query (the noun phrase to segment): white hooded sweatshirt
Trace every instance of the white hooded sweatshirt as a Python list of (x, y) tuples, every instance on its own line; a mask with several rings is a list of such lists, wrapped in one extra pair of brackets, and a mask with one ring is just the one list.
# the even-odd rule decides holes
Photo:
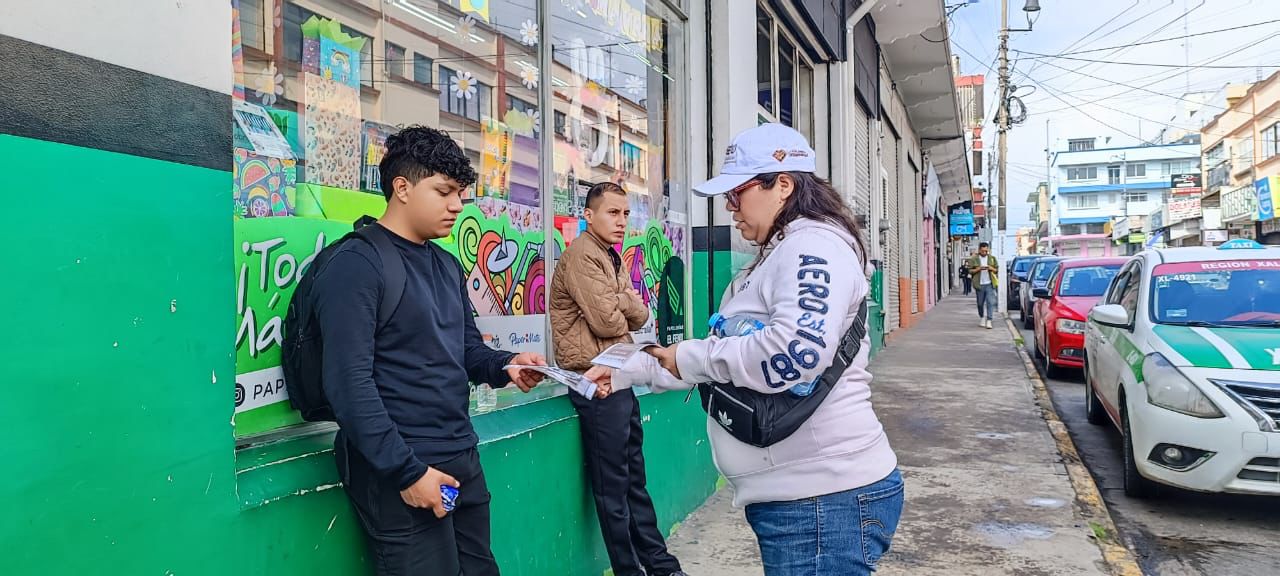
[[(766, 251), (765, 258), (753, 271), (738, 276), (721, 302), (720, 313), (726, 317), (745, 315), (765, 323), (764, 329), (745, 336), (684, 341), (677, 346), (677, 363), (684, 381), (674, 379), (648, 354), (638, 354), (612, 376), (615, 388), (646, 384), (655, 391), (688, 390), (700, 382), (730, 383), (765, 393), (787, 393), (792, 387), (814, 381), (832, 362), (842, 336), (855, 319), (861, 303), (869, 294), (869, 283), (849, 232), (826, 223), (801, 218), (788, 226), (783, 239)], [(805, 499), (859, 488), (882, 480), (897, 467), (896, 457), (870, 403), (869, 339), (864, 337), (860, 351), (821, 406), (793, 435), (765, 449), (740, 442), (709, 418), (707, 427), (717, 467), (735, 489), (734, 505)]]

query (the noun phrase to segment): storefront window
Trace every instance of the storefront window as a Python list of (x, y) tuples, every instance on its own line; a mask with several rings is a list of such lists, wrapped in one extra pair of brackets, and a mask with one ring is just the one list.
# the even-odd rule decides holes
[(757, 54), (758, 103), (768, 116), (775, 115), (773, 92), (773, 72), (772, 68), (773, 50), (773, 22), (763, 8), (759, 8), (757, 23)]
[(785, 37), (780, 35), (778, 41), (777, 57), (778, 61), (778, 116), (779, 122), (788, 126), (794, 126), (794, 113), (795, 109), (794, 102), (795, 95), (794, 91), (796, 70), (795, 61), (795, 48)]
[(814, 70), (804, 53), (798, 49), (793, 37), (762, 3), (757, 6), (757, 66), (759, 115), (760, 123), (776, 122), (795, 128), (812, 141), (814, 96), (813, 85)]
[[(421, 124), (449, 131), (468, 154), (482, 179), (467, 194), (467, 204), (452, 237), (438, 242), (462, 262), (479, 327), (493, 346), (510, 350), (548, 352), (545, 323), (545, 230), (542, 223), (540, 137), (538, 127), (539, 37), (537, 9), (530, 3), (514, 0), (469, 4), (465, 13), (452, 3), (421, 0), (361, 2), (373, 10), (355, 9), (344, 0), (279, 1), (241, 3), (238, 23), (268, 22), (263, 48), (245, 51), (233, 46), (239, 79), (235, 109), (235, 262), (237, 269), (237, 332), (236, 435), (253, 435), (299, 422), (288, 404), (279, 367), (282, 315), (310, 256), (351, 229), (353, 221), (364, 215), (379, 216), (385, 208), (377, 167), (386, 138), (402, 125)], [(477, 412), (563, 393), (563, 387), (546, 386), (527, 396), (513, 390), (473, 392)]]
[(552, 88), (555, 116), (553, 211), (556, 246), (568, 246), (587, 228), (582, 216), (587, 191), (594, 183), (616, 182), (628, 192), (631, 214), (628, 237), (619, 249), (634, 286), (651, 308), (650, 322), (641, 332), (666, 344), (684, 338), (684, 258), (687, 240), (687, 192), (679, 145), (688, 140), (681, 120), (686, 87), (676, 79), (683, 67), (684, 25), (658, 0), (622, 2), (577, 2), (552, 0), (550, 32), (554, 39)]
[[(419, 123), (453, 135), (481, 176), (465, 194), (465, 209), (451, 236), (437, 242), (461, 262), (478, 327), (492, 347), (550, 354), (546, 316), (549, 261), (579, 234), (582, 199), (589, 184), (608, 180), (622, 183), (632, 196), (632, 227), (621, 251), (635, 284), (655, 313), (647, 331), (668, 343), (684, 337), (683, 271), (687, 221), (686, 174), (669, 144), (686, 141), (680, 121), (686, 95), (670, 70), (682, 70), (683, 24), (657, 0), (628, 4), (563, 0), (463, 2), (428, 0), (233, 0), (234, 125), (234, 223), (237, 306), (235, 427), (237, 436), (251, 436), (299, 423), (287, 400), (279, 365), (282, 320), (295, 285), (316, 251), (351, 230), (354, 220), (386, 210), (378, 169), (386, 138), (400, 127)], [(472, 391), (473, 412), (481, 413), (566, 393), (563, 386), (543, 385), (530, 394), (481, 387)], [(541, 136), (542, 87), (552, 81), (555, 139), (548, 144)], [(551, 38), (553, 70), (542, 70), (543, 38)], [(540, 10), (548, 10), (550, 29), (542, 32)], [(245, 31), (261, 41), (242, 41)]]

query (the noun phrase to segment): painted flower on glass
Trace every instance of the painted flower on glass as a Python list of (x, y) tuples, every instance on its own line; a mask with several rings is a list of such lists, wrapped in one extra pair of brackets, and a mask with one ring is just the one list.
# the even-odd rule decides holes
[(535, 67), (527, 66), (521, 68), (520, 75), (521, 80), (525, 87), (531, 90), (535, 90), (538, 85), (538, 80), (539, 70)]
[(278, 99), (284, 92), (284, 76), (278, 71), (274, 62), (271, 62), (258, 78), (256, 95), (264, 106), (270, 107), (274, 105)]
[(474, 33), (477, 23), (476, 19), (473, 16), (469, 15), (459, 19), (458, 24), (456, 28), (456, 32), (459, 38), (463, 41), (468, 41)]
[(625, 90), (630, 94), (634, 96), (642, 95), (645, 88), (644, 84), (641, 79), (634, 75), (628, 75), (625, 80)]
[(521, 26), (521, 42), (527, 46), (534, 46), (538, 43), (539, 29), (537, 24), (530, 20), (525, 20)]
[(532, 126), (534, 134), (540, 133), (540, 124), (541, 120), (540, 111), (535, 110), (530, 114), (532, 122)]
[(451, 79), (451, 89), (455, 97), (469, 100), (476, 96), (477, 90), (476, 81), (472, 74), (464, 71), (465, 72), (459, 72)]

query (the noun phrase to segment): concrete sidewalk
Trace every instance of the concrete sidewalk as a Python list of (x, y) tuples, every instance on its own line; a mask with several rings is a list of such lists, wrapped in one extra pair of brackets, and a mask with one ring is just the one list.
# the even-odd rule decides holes
[[(901, 334), (872, 362), (874, 403), (899, 458), (906, 482), (907, 499), (903, 518), (889, 555), (881, 561), (880, 575), (1076, 575), (1109, 574), (1090, 527), (1076, 503), (1076, 495), (1051, 434), (1037, 407), (1026, 369), (1001, 319), (989, 330), (978, 327), (974, 298), (956, 295), (941, 302), (920, 323)], [(763, 574), (755, 541), (741, 510), (732, 509), (727, 487), (684, 522), (668, 543), (691, 576), (750, 576)]]

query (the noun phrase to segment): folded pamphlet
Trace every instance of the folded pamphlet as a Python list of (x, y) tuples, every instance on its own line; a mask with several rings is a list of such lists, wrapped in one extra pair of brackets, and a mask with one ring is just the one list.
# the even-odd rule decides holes
[(616, 369), (620, 369), (636, 354), (641, 352), (646, 348), (657, 345), (655, 343), (649, 342), (641, 343), (622, 343), (611, 346), (605, 350), (599, 355), (592, 360), (592, 364), (604, 366)]
[(599, 385), (577, 373), (555, 367), (545, 366), (519, 365), (511, 364), (503, 369), (519, 368), (517, 369), (536, 371), (553, 380), (565, 385), (571, 390), (589, 399), (594, 399)]

